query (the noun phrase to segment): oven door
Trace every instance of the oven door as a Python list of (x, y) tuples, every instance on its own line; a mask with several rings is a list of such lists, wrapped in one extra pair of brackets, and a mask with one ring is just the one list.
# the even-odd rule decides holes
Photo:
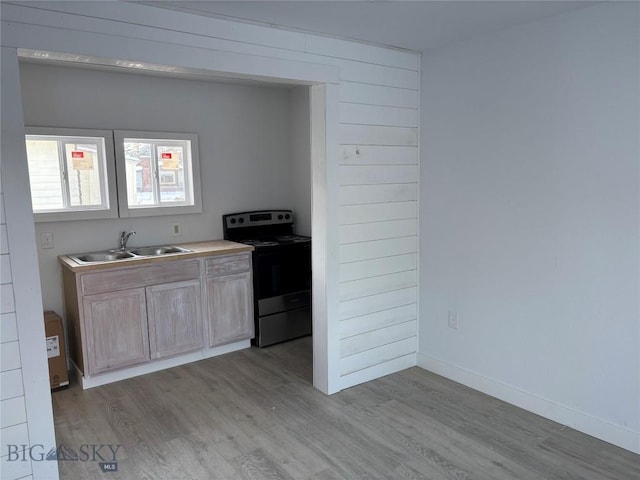
[(255, 293), (258, 300), (283, 296), (296, 292), (309, 291), (311, 287), (311, 243), (305, 244), (283, 245), (273, 248), (258, 249), (256, 257), (257, 265), (254, 265)]

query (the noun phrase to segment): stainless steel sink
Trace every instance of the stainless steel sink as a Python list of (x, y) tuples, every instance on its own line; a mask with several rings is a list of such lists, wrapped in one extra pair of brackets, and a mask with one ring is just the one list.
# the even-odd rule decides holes
[(98, 252), (82, 254), (71, 256), (74, 260), (79, 261), (80, 263), (103, 262), (117, 261), (123, 259), (132, 258), (136, 256), (128, 252), (113, 252), (108, 251), (104, 252)]
[(176, 246), (154, 246), (150, 247), (145, 247), (133, 248), (127, 251), (137, 256), (157, 256), (178, 253), (187, 253), (191, 251), (191, 250)]
[(133, 248), (124, 251), (120, 250), (110, 250), (97, 252), (69, 255), (69, 257), (79, 263), (108, 262), (112, 262), (127, 259), (147, 257), (154, 257), (182, 253), (187, 253), (193, 251), (177, 246), (169, 245), (167, 246), (154, 246)]

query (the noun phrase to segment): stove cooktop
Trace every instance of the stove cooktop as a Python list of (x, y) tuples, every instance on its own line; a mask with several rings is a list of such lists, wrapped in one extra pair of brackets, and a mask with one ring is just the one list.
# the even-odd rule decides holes
[(311, 242), (311, 237), (294, 234), (294, 219), (292, 210), (261, 210), (263, 211), (242, 212), (223, 215), (223, 224), (224, 238), (230, 240), (253, 246), (257, 249), (269, 248), (278, 248), (285, 249), (290, 245), (302, 246)]
[(256, 247), (267, 247), (292, 244), (308, 243), (311, 241), (310, 237), (295, 235), (281, 235), (283, 236), (268, 237), (262, 238), (248, 239), (236, 240), (236, 241)]

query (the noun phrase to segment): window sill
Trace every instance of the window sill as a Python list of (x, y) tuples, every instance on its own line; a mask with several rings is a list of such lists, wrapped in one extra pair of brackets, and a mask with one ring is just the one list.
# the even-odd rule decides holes
[(97, 210), (75, 211), (50, 212), (44, 213), (34, 213), (34, 221), (37, 223), (68, 221), (89, 220), (112, 219), (118, 218), (118, 211), (114, 208), (109, 210)]

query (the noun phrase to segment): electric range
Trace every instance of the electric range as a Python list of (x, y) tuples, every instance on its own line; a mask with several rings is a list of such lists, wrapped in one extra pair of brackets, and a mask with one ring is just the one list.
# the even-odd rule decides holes
[(294, 216), (292, 210), (266, 210), (264, 211), (242, 212), (223, 215), (223, 230), (225, 239), (254, 246), (252, 256), (253, 274), (255, 335), (252, 344), (262, 347), (312, 334), (311, 299), (311, 238), (294, 234)]

